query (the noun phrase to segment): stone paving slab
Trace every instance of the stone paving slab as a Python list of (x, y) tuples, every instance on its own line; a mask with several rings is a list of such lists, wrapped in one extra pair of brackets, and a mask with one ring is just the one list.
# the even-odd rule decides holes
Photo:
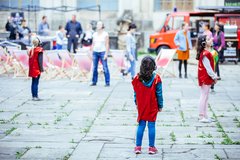
[(154, 155), (148, 155), (148, 135), (147, 126), (143, 139), (143, 154), (139, 155), (135, 155), (133, 151), (135, 144), (137, 121), (136, 123), (137, 114), (133, 98), (133, 92), (130, 77), (123, 78), (115, 74), (115, 70), (111, 69), (113, 76), (110, 87), (104, 87), (103, 76), (100, 74), (100, 81), (96, 87), (89, 87), (89, 82), (72, 81), (64, 79), (50, 80), (40, 80), (40, 90), (39, 94), (43, 100), (38, 102), (31, 101), (30, 92), (31, 80), (18, 78), (14, 79), (0, 75), (0, 160), (17, 159), (34, 160), (38, 159), (45, 160), (60, 159), (65, 160), (69, 159), (100, 160), (167, 160), (194, 159), (201, 160), (224, 159), (231, 159), (235, 160), (239, 159), (240, 141), (240, 82), (238, 74), (240, 70), (239, 65), (221, 65), (222, 80), (215, 86), (215, 92), (210, 94), (209, 101), (209, 108), (208, 113), (210, 117), (216, 118), (217, 121), (209, 124), (198, 123), (198, 107), (200, 90), (197, 84), (196, 72), (197, 65), (189, 65), (189, 79), (180, 79), (172, 77), (162, 77), (163, 83), (164, 105), (163, 112), (158, 114), (156, 126), (156, 146), (159, 150), (158, 154)]

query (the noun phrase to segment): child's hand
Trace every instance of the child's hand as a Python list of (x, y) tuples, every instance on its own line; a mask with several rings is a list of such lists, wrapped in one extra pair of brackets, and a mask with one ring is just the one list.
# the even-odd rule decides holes
[(214, 84), (218, 83), (217, 82), (217, 79), (214, 79)]
[(136, 108), (138, 111), (138, 106), (136, 104)]
[(159, 108), (158, 111), (161, 112), (162, 112), (162, 108)]

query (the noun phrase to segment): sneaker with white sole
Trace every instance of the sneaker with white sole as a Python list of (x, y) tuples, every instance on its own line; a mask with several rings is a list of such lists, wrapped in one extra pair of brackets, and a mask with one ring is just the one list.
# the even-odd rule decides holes
[(156, 147), (149, 147), (149, 152), (147, 153), (152, 154), (156, 154), (158, 151)]
[(211, 123), (212, 121), (211, 120), (204, 117), (200, 119), (199, 122), (204, 123)]
[(32, 100), (33, 101), (41, 101), (41, 99), (37, 97), (33, 97)]
[(141, 154), (142, 153), (141, 150), (141, 146), (137, 146), (134, 148), (135, 154)]

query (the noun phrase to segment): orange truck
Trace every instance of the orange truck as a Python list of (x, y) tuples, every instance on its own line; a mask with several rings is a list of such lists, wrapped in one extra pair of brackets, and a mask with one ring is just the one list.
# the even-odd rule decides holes
[[(174, 39), (175, 35), (179, 29), (180, 29), (183, 22), (187, 22), (190, 26), (191, 38), (194, 46), (196, 42), (197, 38), (197, 36), (203, 32), (202, 24), (205, 22), (209, 23), (211, 27), (214, 27), (214, 23), (217, 21), (223, 24), (224, 25), (232, 25), (237, 26), (237, 30), (235, 34), (230, 38), (235, 38), (235, 40), (240, 42), (240, 14), (238, 13), (231, 13), (211, 12), (207, 11), (209, 12), (175, 12), (168, 14), (167, 15), (166, 19), (163, 26), (160, 30), (160, 31), (150, 35), (150, 39), (148, 51), (150, 52), (154, 52), (159, 53), (159, 52), (162, 48), (169, 49), (173, 49), (178, 47), (174, 44)], [(236, 49), (237, 47), (237, 52), (238, 52), (240, 48), (240, 43), (238, 43)], [(236, 53), (235, 59), (237, 55), (238, 57), (237, 53)], [(227, 35), (226, 32), (225, 35)], [(227, 38), (226, 36), (225, 39)]]

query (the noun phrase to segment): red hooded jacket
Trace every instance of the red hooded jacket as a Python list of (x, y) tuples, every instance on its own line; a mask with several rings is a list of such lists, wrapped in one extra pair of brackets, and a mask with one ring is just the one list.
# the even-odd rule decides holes
[[(38, 77), (41, 73), (41, 71), (39, 61), (39, 53), (43, 53), (43, 48), (41, 47), (37, 47), (35, 48), (30, 50), (29, 53), (29, 77), (34, 77), (34, 78)], [(32, 51), (33, 49), (33, 53)]]
[(156, 88), (157, 84), (161, 82), (161, 79), (159, 75), (156, 75), (151, 86), (149, 87), (145, 86), (139, 79), (139, 75), (134, 78), (132, 82), (133, 88), (136, 94), (136, 102), (138, 109), (138, 116), (137, 121), (143, 120), (153, 122), (157, 121), (156, 120), (158, 111), (159, 111), (156, 93)]
[(209, 76), (205, 67), (204, 66), (202, 60), (203, 62), (203, 57), (205, 56), (209, 59), (210, 63), (212, 69), (214, 70), (214, 61), (212, 55), (209, 51), (204, 50), (200, 55), (198, 66), (198, 78), (199, 86), (202, 86), (203, 84), (208, 85), (212, 85), (214, 82), (214, 80)]

